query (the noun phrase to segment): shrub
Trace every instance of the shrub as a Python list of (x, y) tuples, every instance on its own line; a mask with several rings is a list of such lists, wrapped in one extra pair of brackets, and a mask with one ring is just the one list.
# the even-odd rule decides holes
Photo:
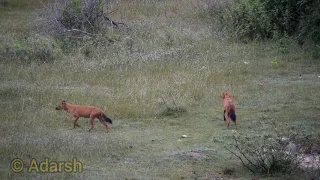
[(273, 123), (274, 131), (270, 133), (254, 136), (249, 136), (236, 133), (233, 134), (233, 138), (234, 142), (228, 145), (229, 147), (225, 146), (225, 149), (231, 153), (240, 160), (243, 165), (248, 169), (255, 174), (260, 173), (269, 175), (279, 173), (291, 173), (298, 169), (299, 161), (297, 157), (298, 155), (298, 151), (288, 149), (288, 144), (293, 142), (293, 141), (298, 135), (297, 131), (292, 127), (285, 126), (286, 130), (278, 130), (276, 123)]
[(302, 14), (299, 22), (298, 31), (298, 36), (300, 41), (304, 41), (304, 39), (310, 40), (318, 44), (320, 43), (320, 1), (306, 0), (305, 1), (301, 1), (303, 7), (303, 11), (300, 13)]
[[(232, 135), (234, 142), (225, 146), (225, 149), (238, 158), (245, 167), (255, 174), (262, 173), (260, 174), (277, 175), (280, 173), (292, 176), (297, 176), (310, 177), (310, 180), (314, 176), (319, 174), (319, 166), (308, 169), (307, 169), (302, 165), (304, 161), (311, 162), (316, 162), (318, 157), (318, 147), (319, 142), (318, 137), (312, 137), (307, 130), (303, 130), (302, 126), (296, 126), (279, 124), (272, 122), (272, 131), (268, 133), (252, 136), (235, 133)], [(308, 158), (303, 158), (306, 154)], [(316, 166), (316, 163), (312, 165)]]
[(265, 12), (263, 4), (260, 3), (260, 0), (246, 0), (242, 1), (235, 1), (223, 9), (219, 8), (220, 9), (213, 9), (212, 14), (219, 19), (218, 23), (223, 27), (225, 31), (227, 31), (229, 35), (234, 36), (239, 39), (243, 41), (262, 40), (272, 37), (272, 27), (270, 19)]
[(285, 147), (286, 147), (279, 137), (277, 138), (269, 136), (259, 137), (252, 137), (252, 138), (244, 136), (237, 136), (233, 135), (234, 142), (232, 145), (234, 148), (234, 150), (230, 150), (229, 148), (225, 147), (225, 148), (240, 160), (245, 167), (255, 174), (258, 173), (267, 174), (282, 173), (286, 173), (291, 172), (298, 167), (296, 159), (296, 154), (285, 151)]
[(158, 115), (161, 117), (179, 117), (186, 113), (187, 112), (185, 108), (181, 107), (167, 107)]
[(213, 8), (212, 11), (214, 15), (218, 14), (220, 21), (219, 21), (230, 33), (234, 33), (239, 40), (260, 40), (274, 38), (278, 38), (286, 35), (298, 37), (299, 42), (311, 41), (314, 43), (320, 43), (320, 2), (311, 0), (237, 0), (223, 10)]
[(37, 62), (51, 62), (58, 58), (62, 53), (62, 52), (59, 46), (53, 38), (41, 36), (37, 34), (34, 35), (29, 37), (26, 41), (22, 42), (9, 43), (4, 45), (4, 51), (0, 51), (0, 52), (4, 58), (4, 60), (13, 61), (19, 61), (24, 63), (28, 63), (32, 61)]
[(0, 0), (0, 4), (4, 6), (7, 6), (8, 4), (8, 0)]
[(184, 107), (178, 106), (176, 104), (174, 100), (173, 102), (173, 106), (169, 106), (165, 100), (166, 99), (162, 98), (163, 104), (165, 107), (165, 108), (162, 112), (158, 114), (158, 117), (179, 117), (186, 113), (187, 113), (187, 111)]
[(29, 47), (28, 49), (29, 51), (29, 59), (30, 59), (41, 62), (49, 62), (54, 61), (57, 57), (61, 55), (62, 52), (59, 46), (55, 40), (53, 38), (49, 37), (41, 36), (37, 34), (33, 36), (32, 36), (27, 39), (27, 43)]
[(40, 30), (44, 32), (49, 33), (56, 36), (66, 36), (81, 39), (85, 37), (93, 37), (101, 31), (111, 26), (113, 27), (117, 27), (124, 24), (118, 23), (108, 18), (104, 12), (104, 8), (107, 4), (108, 0), (56, 0), (52, 3), (49, 2), (46, 6), (43, 2), (43, 8), (39, 15), (38, 22)]
[(4, 59), (5, 60), (9, 60), (9, 61), (13, 60), (26, 61), (28, 58), (28, 54), (29, 54), (27, 49), (25, 45), (21, 43), (15, 43), (11, 44), (7, 44), (3, 45), (4, 47), (5, 48), (0, 48), (1, 50), (1, 54)]

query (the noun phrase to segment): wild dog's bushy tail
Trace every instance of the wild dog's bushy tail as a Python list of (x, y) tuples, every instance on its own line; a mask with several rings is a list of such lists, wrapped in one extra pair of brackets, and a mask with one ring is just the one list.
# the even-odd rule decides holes
[(104, 121), (109, 123), (112, 124), (112, 120), (106, 116), (106, 115), (102, 113), (102, 116)]
[(229, 117), (230, 117), (232, 121), (236, 121), (236, 116), (234, 108), (231, 108), (229, 112)]

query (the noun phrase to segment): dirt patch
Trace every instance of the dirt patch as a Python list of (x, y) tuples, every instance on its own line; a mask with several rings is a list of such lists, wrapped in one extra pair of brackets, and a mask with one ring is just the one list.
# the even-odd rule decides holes
[(208, 153), (200, 151), (189, 151), (185, 152), (179, 153), (173, 156), (181, 160), (193, 160), (197, 159), (195, 160), (206, 159), (212, 159), (212, 158)]
[(293, 153), (297, 154), (297, 159), (299, 163), (299, 166), (304, 169), (320, 169), (320, 147), (316, 146), (314, 146), (312, 147), (294, 143), (295, 142), (289, 142), (285, 149), (288, 153)]
[(320, 155), (306, 154), (300, 154), (299, 156), (298, 154), (299, 165), (301, 168), (306, 169), (320, 169)]
[(191, 152), (187, 152), (183, 153), (183, 156), (190, 157), (198, 159), (204, 158), (208, 158), (208, 156), (207, 155), (197, 151), (189, 151)]

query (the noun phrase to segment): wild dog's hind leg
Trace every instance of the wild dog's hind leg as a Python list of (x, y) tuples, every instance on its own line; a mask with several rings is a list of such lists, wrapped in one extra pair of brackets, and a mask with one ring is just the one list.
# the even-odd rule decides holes
[(227, 116), (227, 121), (226, 119), (227, 124), (227, 128), (229, 128), (230, 122), (230, 120)]
[(228, 117), (227, 112), (228, 111), (224, 110), (224, 115), (223, 113), (224, 118), (223, 116), (225, 122), (226, 122), (227, 127), (229, 128), (230, 119)]
[(90, 115), (90, 126), (89, 133), (94, 127), (94, 120), (96, 116), (94, 115)]
[(110, 129), (107, 124), (106, 121), (104, 121), (103, 117), (101, 115), (97, 118), (99, 118), (99, 121), (103, 124), (107, 131), (107, 134), (110, 130)]
[(230, 122), (230, 118), (227, 113), (223, 116), (225, 116), (226, 120), (227, 127), (229, 128)]

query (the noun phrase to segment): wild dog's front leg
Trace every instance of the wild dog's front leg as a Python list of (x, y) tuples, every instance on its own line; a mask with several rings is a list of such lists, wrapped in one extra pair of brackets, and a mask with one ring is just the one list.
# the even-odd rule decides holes
[(74, 129), (77, 125), (78, 128), (79, 126), (77, 123), (77, 122), (79, 118), (78, 116), (74, 116)]

